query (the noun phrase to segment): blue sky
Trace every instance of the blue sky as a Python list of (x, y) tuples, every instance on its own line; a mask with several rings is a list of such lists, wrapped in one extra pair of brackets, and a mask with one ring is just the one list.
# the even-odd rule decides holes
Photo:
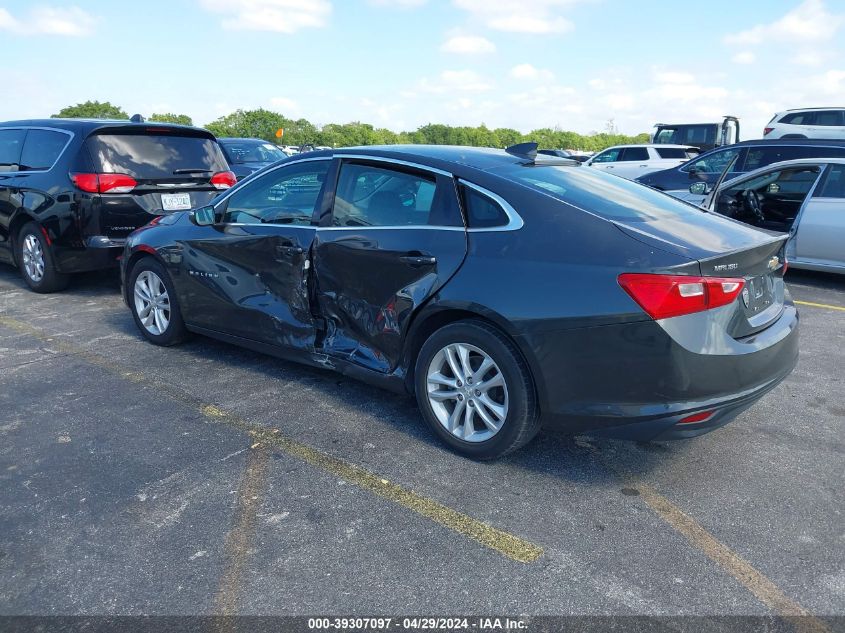
[(7, 86), (0, 104), (0, 120), (47, 116), (68, 105), (90, 99), (112, 101), (131, 114), (169, 111), (188, 114), (200, 125), (238, 108), (264, 107), (320, 124), (358, 120), (397, 130), (410, 130), (429, 122), (514, 127), (521, 130), (556, 126), (584, 133), (604, 129), (611, 118), (623, 133), (647, 132), (656, 121), (713, 121), (726, 113), (741, 116), (744, 138), (756, 138), (773, 113), (786, 108), (845, 104), (845, 2), (841, 0), (768, 0), (764, 3), (710, 0), (704, 4), (661, 0), (183, 0), (132, 2), (0, 0), (0, 52)]

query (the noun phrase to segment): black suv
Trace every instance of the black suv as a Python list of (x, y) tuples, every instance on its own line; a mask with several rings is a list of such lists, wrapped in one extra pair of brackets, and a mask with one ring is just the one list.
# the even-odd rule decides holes
[(785, 139), (783, 140), (751, 140), (717, 148), (696, 157), (680, 166), (646, 174), (636, 179), (636, 181), (688, 201), (699, 203), (703, 197), (690, 195), (689, 186), (697, 182), (705, 182), (709, 186), (715, 184), (726, 167), (736, 157), (727, 179), (776, 162), (802, 158), (845, 157), (845, 141)]
[(118, 120), (48, 119), (0, 123), (0, 261), (18, 266), (26, 283), (36, 292), (52, 292), (66, 287), (68, 274), (116, 266), (128, 233), (162, 215), (207, 204), (220, 190), (229, 188), (236, 182), (212, 134), (204, 129), (175, 125)]

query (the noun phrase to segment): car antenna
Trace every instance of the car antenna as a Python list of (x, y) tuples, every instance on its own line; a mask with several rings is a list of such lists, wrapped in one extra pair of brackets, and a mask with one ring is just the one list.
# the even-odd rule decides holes
[(538, 144), (535, 142), (527, 142), (513, 145), (506, 148), (507, 153), (517, 157), (531, 161), (533, 163), (536, 159), (538, 152), (537, 153)]
[(134, 114), (130, 119), (131, 122), (136, 123), (143, 123), (145, 120), (143, 116), (139, 114)]

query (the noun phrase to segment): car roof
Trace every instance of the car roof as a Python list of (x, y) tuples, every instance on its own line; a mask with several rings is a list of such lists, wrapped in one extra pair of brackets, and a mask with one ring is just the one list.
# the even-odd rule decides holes
[(128, 119), (105, 119), (50, 118), (46, 119), (34, 119), (0, 122), (0, 127), (39, 127), (60, 129), (88, 134), (93, 131), (102, 128), (131, 127), (145, 126), (159, 128), (166, 128), (176, 130), (184, 130), (194, 132), (202, 132), (209, 135), (212, 134), (203, 128), (155, 121), (133, 122)]
[(261, 138), (247, 137), (217, 137), (217, 140), (221, 142), (249, 142), (265, 144), (273, 144)]
[(811, 111), (822, 110), (838, 110), (845, 109), (845, 107), (839, 106), (840, 107), (832, 106), (826, 106), (822, 107), (809, 107), (790, 109), (783, 111), (786, 112), (795, 112), (806, 111), (813, 110)]
[(492, 169), (505, 164), (517, 164), (526, 163), (525, 159), (512, 155), (501, 149), (463, 146), (408, 144), (402, 145), (363, 146), (314, 151), (300, 156), (316, 157), (323, 155), (370, 155), (425, 163), (431, 166), (449, 169), (453, 166), (465, 166), (483, 170)]
[(698, 149), (697, 146), (692, 145), (670, 144), (658, 144), (651, 143), (647, 144), (629, 144), (615, 145), (604, 149), (627, 148), (665, 148), (688, 149)]

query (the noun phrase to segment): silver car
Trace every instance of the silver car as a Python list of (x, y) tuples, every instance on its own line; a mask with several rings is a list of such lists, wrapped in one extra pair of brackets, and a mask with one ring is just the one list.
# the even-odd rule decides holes
[(792, 160), (772, 164), (717, 185), (708, 193), (706, 183), (696, 183), (690, 186), (690, 193), (700, 195), (707, 193), (702, 206), (706, 209), (764, 229), (790, 234), (786, 252), (790, 266), (812, 270), (845, 273), (845, 158), (820, 158)]

